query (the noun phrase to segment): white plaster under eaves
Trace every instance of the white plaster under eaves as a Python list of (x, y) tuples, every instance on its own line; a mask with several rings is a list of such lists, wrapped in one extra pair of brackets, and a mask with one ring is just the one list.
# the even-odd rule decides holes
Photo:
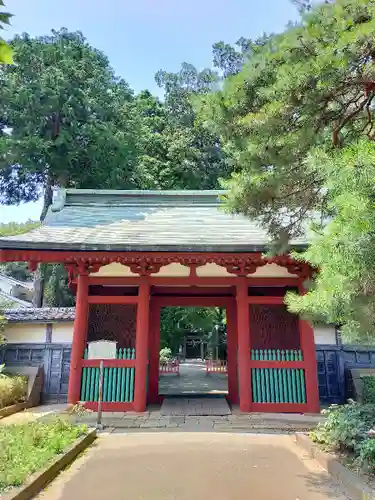
[[(136, 277), (139, 275), (130, 271), (130, 267), (117, 263), (112, 263), (105, 266), (102, 266), (98, 272), (90, 274), (91, 276), (100, 277)], [(289, 273), (287, 269), (274, 263), (270, 263), (258, 268), (255, 273), (248, 275), (249, 278), (268, 277), (295, 277), (297, 275)], [(232, 277), (236, 275), (228, 272), (225, 268), (213, 263), (209, 263), (202, 266), (197, 267), (197, 275), (200, 277)], [(158, 273), (153, 274), (153, 276), (162, 277), (188, 277), (190, 272), (189, 267), (176, 263), (172, 263), (162, 267)]]

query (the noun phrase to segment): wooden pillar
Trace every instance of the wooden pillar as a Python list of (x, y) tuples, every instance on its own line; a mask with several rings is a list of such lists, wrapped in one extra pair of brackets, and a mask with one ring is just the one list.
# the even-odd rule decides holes
[(149, 322), (150, 296), (150, 287), (148, 282), (140, 282), (137, 311), (136, 334), (136, 352), (135, 375), (135, 385), (134, 408), (136, 412), (142, 412), (146, 410), (147, 387), (148, 355)]
[(154, 305), (151, 297), (150, 310), (149, 333), (149, 349), (150, 355), (149, 378), (149, 388), (148, 399), (149, 403), (154, 404), (159, 403), (159, 363), (160, 341), (160, 308)]
[(68, 404), (76, 404), (80, 399), (81, 379), (82, 365), (81, 360), (82, 360), (85, 347), (87, 331), (88, 315), (89, 306), (88, 301), (89, 279), (88, 274), (79, 274), (77, 281), (76, 308), (72, 344), (68, 392)]
[(237, 364), (237, 328), (236, 305), (234, 301), (231, 301), (226, 308), (226, 312), (227, 344), (227, 359), (228, 381), (228, 391), (229, 399), (232, 404), (238, 404), (238, 387)]
[(251, 412), (251, 407), (252, 396), (251, 391), (251, 375), (250, 352), (250, 322), (249, 313), (248, 290), (248, 286), (246, 278), (239, 278), (237, 285), (237, 323), (238, 345), (238, 367), (239, 389), (240, 410), (244, 412)]
[[(301, 348), (305, 365), (305, 373), (306, 393), (308, 412), (313, 413), (320, 413), (320, 408), (317, 366), (315, 341), (313, 328), (309, 322), (299, 318), (300, 342)], [(299, 286), (300, 295), (306, 293), (302, 283)]]

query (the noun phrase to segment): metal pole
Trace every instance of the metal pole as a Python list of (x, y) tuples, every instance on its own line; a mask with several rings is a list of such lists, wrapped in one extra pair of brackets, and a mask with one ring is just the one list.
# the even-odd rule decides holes
[(104, 364), (104, 361), (102, 360), (101, 359), (100, 364), (99, 380), (98, 401), (97, 424), (97, 429), (103, 429), (102, 420), (102, 405), (103, 385)]

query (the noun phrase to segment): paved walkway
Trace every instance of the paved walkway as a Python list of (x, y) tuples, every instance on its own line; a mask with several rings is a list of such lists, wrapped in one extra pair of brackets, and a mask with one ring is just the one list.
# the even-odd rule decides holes
[(231, 411), (224, 396), (206, 396), (202, 397), (165, 397), (160, 410), (161, 416), (221, 416), (230, 415)]
[(167, 374), (161, 375), (159, 382), (159, 393), (163, 395), (179, 395), (183, 394), (190, 395), (195, 393), (202, 394), (223, 394), (228, 392), (228, 382), (227, 375), (218, 373), (206, 374), (205, 362), (199, 361), (186, 361), (180, 364), (180, 375), (172, 374)]
[(251, 498), (257, 500), (347, 500), (330, 477), (315, 462), (306, 457), (290, 436), (207, 434), (160, 433), (140, 434), (128, 435), (109, 435), (99, 437), (98, 442), (65, 471), (36, 498), (40, 500), (79, 500), (87, 498), (91, 500), (187, 500), (242, 500)]
[[(103, 423), (106, 430), (130, 433), (159, 431), (166, 432), (231, 432), (252, 433), (256, 432), (279, 433), (292, 433), (296, 431), (306, 431), (316, 427), (317, 423), (325, 418), (319, 415), (275, 414), (244, 414), (235, 409), (230, 415), (222, 416), (162, 416), (160, 409), (156, 409), (138, 414), (134, 412), (120, 413), (103, 413)], [(77, 418), (78, 421), (86, 423), (91, 426), (95, 426), (97, 413), (91, 413), (85, 416)]]

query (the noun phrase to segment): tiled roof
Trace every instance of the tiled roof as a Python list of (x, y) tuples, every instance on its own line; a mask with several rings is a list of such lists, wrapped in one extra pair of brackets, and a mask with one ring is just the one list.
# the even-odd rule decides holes
[(11, 295), (1, 290), (0, 291), (0, 298), (1, 302), (9, 303), (13, 303), (15, 307), (22, 308), (22, 309), (26, 308), (30, 308), (32, 307), (31, 303), (18, 298)]
[(8, 322), (54, 322), (73, 321), (75, 316), (75, 307), (67, 308), (48, 308), (44, 307), (44, 308), (11, 309), (4, 310), (2, 314)]
[(0, 279), (1, 281), (5, 281), (13, 285), (29, 289), (30, 290), (32, 290), (34, 286), (34, 285), (33, 281), (20, 281), (13, 278), (4, 274), (0, 273)]
[[(222, 209), (219, 198), (223, 191), (131, 191), (77, 190), (68, 189), (60, 192), (56, 202), (50, 208), (43, 225), (25, 234), (0, 239), (0, 248), (62, 250), (143, 251), (239, 251), (264, 251), (269, 241), (267, 233), (257, 222), (249, 220), (244, 216), (225, 213)], [(307, 246), (306, 238), (301, 238), (291, 242), (294, 247)]]

